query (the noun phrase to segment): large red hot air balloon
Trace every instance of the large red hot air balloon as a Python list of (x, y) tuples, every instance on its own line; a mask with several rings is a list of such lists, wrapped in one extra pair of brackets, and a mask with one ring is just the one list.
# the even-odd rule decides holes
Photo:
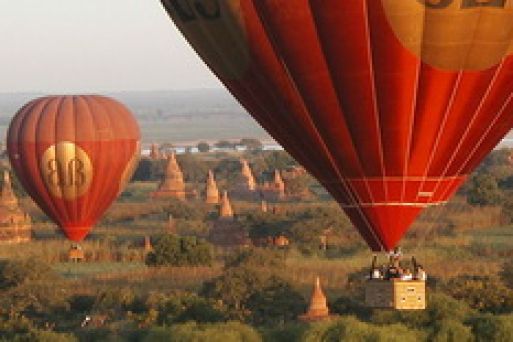
[(115, 100), (100, 96), (51, 96), (33, 100), (20, 109), (13, 119), (8, 130), (7, 147), (11, 163), (26, 191), (50, 218), (60, 226), (68, 238), (77, 242), (83, 239), (124, 187), (131, 176), (138, 161), (140, 134), (137, 122), (127, 108)]
[(259, 123), (322, 183), (340, 204), (373, 250), (390, 250), (395, 246), (423, 208), (445, 202), (491, 149), (497, 144), (513, 125), (513, 0), (161, 0), (164, 6), (177, 26), (206, 63)]

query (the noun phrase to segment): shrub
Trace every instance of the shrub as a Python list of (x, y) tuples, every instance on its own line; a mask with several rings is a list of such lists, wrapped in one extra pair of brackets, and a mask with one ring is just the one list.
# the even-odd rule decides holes
[(473, 335), (470, 327), (466, 326), (460, 322), (452, 320), (443, 320), (445, 321), (437, 322), (434, 326), (433, 333), (429, 337), (429, 341), (438, 342), (468, 342), (473, 341)]
[(58, 278), (56, 274), (52, 270), (49, 265), (42, 262), (36, 258), (30, 258), (30, 259), (15, 261), (4, 261), (0, 263), (0, 288), (6, 288), (19, 286), (32, 281), (37, 281), (54, 280)]
[(160, 341), (172, 342), (177, 341), (188, 341), (223, 342), (237, 342), (241, 341), (248, 342), (259, 342), (262, 340), (259, 334), (251, 327), (238, 322), (233, 322), (213, 324), (198, 324), (194, 322), (188, 322), (190, 323), (178, 324), (168, 328), (155, 328), (151, 329), (143, 341), (147, 342)]
[(147, 255), (146, 260), (146, 264), (149, 266), (188, 266), (211, 265), (212, 257), (211, 245), (208, 243), (195, 237), (177, 237), (173, 235), (165, 235), (157, 241), (154, 247), (154, 250)]
[(470, 322), (472, 327), (472, 331), (477, 341), (498, 342), (509, 341), (513, 340), (513, 315), (499, 316), (493, 316), (489, 314), (484, 314), (486, 315), (476, 316)]

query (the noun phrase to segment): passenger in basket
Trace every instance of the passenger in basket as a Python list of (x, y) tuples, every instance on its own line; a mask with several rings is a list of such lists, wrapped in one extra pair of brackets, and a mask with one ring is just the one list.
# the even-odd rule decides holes
[(413, 276), (410, 270), (411, 269), (406, 269), (402, 275), (401, 276), (401, 280), (403, 280), (408, 281), (413, 280)]
[(426, 281), (427, 279), (427, 274), (423, 268), (422, 265), (417, 265), (416, 270), (415, 268), (415, 273), (414, 278), (415, 280)]

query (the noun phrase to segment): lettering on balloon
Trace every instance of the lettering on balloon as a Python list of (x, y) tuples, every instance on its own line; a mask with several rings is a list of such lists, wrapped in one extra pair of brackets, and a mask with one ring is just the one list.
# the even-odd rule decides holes
[(91, 184), (93, 173), (90, 158), (84, 150), (72, 142), (61, 142), (48, 148), (44, 153), (41, 160), (41, 170), (44, 181), (49, 191), (54, 196), (61, 197), (68, 200), (74, 199), (87, 191)]
[[(461, 5), (461, 9), (467, 9), (479, 7), (493, 7), (504, 8), (507, 0), (462, 0)], [(426, 6), (426, 7), (436, 9), (443, 9), (448, 7), (452, 5), (456, 0), (417, 0)]]
[(194, 1), (186, 0), (170, 0), (169, 3), (176, 13), (180, 19), (184, 22), (192, 21), (201, 18), (207, 20), (212, 20), (220, 18), (221, 14), (221, 8), (218, 0), (192, 0)]

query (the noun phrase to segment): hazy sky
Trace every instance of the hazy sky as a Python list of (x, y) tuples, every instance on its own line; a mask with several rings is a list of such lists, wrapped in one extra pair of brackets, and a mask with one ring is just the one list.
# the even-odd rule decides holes
[(220, 83), (211, 74), (182, 37), (170, 20), (158, 0), (0, 0), (0, 92), (41, 92), (46, 93), (107, 92), (133, 90), (162, 90), (221, 87)]

